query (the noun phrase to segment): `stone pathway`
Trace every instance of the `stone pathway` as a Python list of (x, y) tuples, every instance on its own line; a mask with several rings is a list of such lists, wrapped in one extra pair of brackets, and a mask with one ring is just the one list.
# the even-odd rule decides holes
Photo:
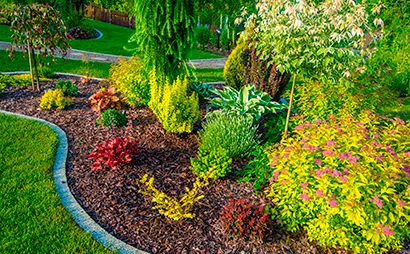
[[(116, 63), (121, 58), (130, 58), (126, 56), (121, 56), (101, 53), (82, 51), (83, 50), (70, 49), (65, 57), (65, 58), (69, 59), (80, 60), (85, 59), (90, 61), (101, 62), (112, 63)], [(215, 59), (200, 59), (190, 60), (189, 63), (192, 66), (196, 68), (223, 68), (226, 62), (227, 58), (217, 58)], [(10, 49), (10, 42), (0, 42), (0, 49)], [(61, 54), (57, 54), (58, 57), (61, 57)]]

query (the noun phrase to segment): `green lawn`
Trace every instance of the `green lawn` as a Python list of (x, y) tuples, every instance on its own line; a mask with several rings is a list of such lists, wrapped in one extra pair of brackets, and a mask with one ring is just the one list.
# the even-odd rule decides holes
[[(135, 47), (135, 45), (127, 43), (129, 39), (134, 32), (134, 30), (132, 29), (103, 22), (94, 20), (88, 20), (92, 25), (103, 33), (103, 37), (97, 40), (83, 40), (69, 41), (72, 48), (87, 51), (118, 55), (128, 56), (132, 56), (134, 52), (124, 49), (126, 48), (131, 49)], [(194, 49), (189, 55), (190, 59), (200, 59), (221, 58), (221, 56), (209, 53), (198, 49)], [(10, 41), (10, 34), (9, 27), (5, 25), (0, 25), (0, 41)]]
[[(92, 77), (109, 78), (109, 71), (111, 64), (107, 63), (91, 62), (85, 63), (79, 60), (71, 60), (56, 58), (54, 62), (47, 60), (48, 66), (55, 72), (60, 72), (80, 74), (90, 76)], [(19, 52), (15, 52), (14, 56), (14, 60), (10, 60), (7, 52), (3, 50), (0, 50), (0, 63), (2, 63), (0, 66), (0, 72), (23, 71), (28, 71), (29, 69), (28, 60), (23, 57), (23, 53)], [(223, 69), (196, 69), (194, 71), (199, 81), (208, 82), (219, 81), (223, 81)]]
[(6, 115), (0, 113), (0, 236), (0, 253), (108, 253), (110, 252), (93, 240), (90, 235), (77, 226), (69, 214), (62, 206), (59, 198), (55, 191), (52, 173), (53, 160), (58, 140), (51, 129), (37, 122)]

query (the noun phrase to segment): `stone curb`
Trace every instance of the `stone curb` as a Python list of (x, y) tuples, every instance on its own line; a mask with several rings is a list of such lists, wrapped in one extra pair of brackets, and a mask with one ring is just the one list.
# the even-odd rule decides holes
[(66, 162), (68, 151), (68, 142), (67, 137), (64, 131), (56, 125), (45, 120), (24, 115), (0, 110), (0, 113), (16, 116), (22, 118), (36, 121), (48, 126), (56, 133), (59, 141), (56, 153), (53, 169), (53, 176), (55, 183), (55, 187), (63, 205), (68, 211), (79, 226), (87, 232), (91, 234), (94, 239), (107, 248), (122, 254), (148, 254), (148, 253), (135, 248), (116, 238), (105, 230), (92, 219), (79, 204), (72, 194), (67, 183), (66, 172)]

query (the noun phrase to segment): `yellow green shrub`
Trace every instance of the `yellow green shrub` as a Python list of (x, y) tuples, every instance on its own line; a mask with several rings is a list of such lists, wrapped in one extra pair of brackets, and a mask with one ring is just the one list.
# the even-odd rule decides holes
[(351, 249), (355, 253), (380, 253), (391, 249), (400, 250), (410, 234), (408, 223), (410, 219), (410, 123), (397, 118), (395, 120), (383, 119), (369, 112), (363, 112), (360, 118), (345, 116), (339, 118), (329, 117), (326, 121), (320, 120), (313, 123), (308, 122), (295, 127), (293, 136), (287, 138), (278, 146), (271, 149), (268, 154), (272, 172), (268, 194), (276, 206), (277, 216), (289, 230), (295, 231), (303, 228), (307, 232), (309, 239), (325, 246), (341, 247), (345, 249)]
[(186, 77), (183, 81), (178, 77), (172, 84), (167, 80), (164, 81), (162, 77), (157, 77), (155, 69), (151, 72), (149, 81), (151, 88), (151, 99), (149, 103), (149, 106), (158, 118), (167, 132), (178, 133), (191, 132), (195, 123), (200, 119), (200, 114), (198, 100), (198, 96), (195, 92), (188, 96), (187, 94), (188, 85), (188, 80)]
[(228, 58), (224, 67), (224, 78), (227, 85), (237, 89), (241, 88), (244, 84), (244, 76), (245, 68), (242, 57), (244, 52), (246, 48), (246, 41), (243, 37), (243, 35), (237, 40), (237, 45), (232, 51)]
[(64, 96), (63, 91), (60, 89), (56, 89), (54, 90), (49, 90), (45, 92), (40, 101), (40, 107), (41, 109), (50, 110), (56, 108), (60, 109), (64, 109), (72, 105), (72, 100)]
[(132, 106), (147, 106), (150, 99), (150, 93), (149, 82), (145, 75), (142, 73), (143, 69), (143, 65), (140, 59), (136, 57), (132, 57), (130, 60), (120, 59), (119, 63), (112, 66), (110, 70), (111, 78), (117, 91), (123, 94), (125, 100)]
[(152, 176), (149, 180), (147, 174), (140, 180), (141, 188), (138, 192), (152, 198), (152, 202), (157, 204), (151, 208), (154, 210), (158, 210), (159, 213), (167, 217), (177, 221), (183, 219), (187, 219), (194, 218), (195, 214), (191, 212), (192, 208), (195, 204), (198, 201), (204, 197), (203, 195), (198, 195), (201, 189), (209, 184), (208, 178), (207, 176), (201, 177), (197, 177), (191, 189), (186, 188), (186, 193), (179, 200), (177, 197), (173, 197), (169, 196), (163, 192), (159, 191), (154, 185), (154, 179)]

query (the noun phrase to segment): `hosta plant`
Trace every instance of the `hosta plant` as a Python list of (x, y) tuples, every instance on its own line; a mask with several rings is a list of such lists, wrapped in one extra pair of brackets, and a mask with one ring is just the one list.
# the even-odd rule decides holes
[(61, 80), (57, 82), (55, 86), (56, 89), (60, 89), (62, 90), (64, 95), (67, 96), (71, 97), (72, 96), (77, 96), (78, 94), (78, 87), (73, 84), (70, 80)]
[(199, 99), (204, 100), (205, 100), (211, 97), (212, 95), (211, 90), (213, 89), (213, 85), (208, 84), (208, 83), (199, 82), (195, 82), (191, 84), (191, 90), (199, 95)]
[(191, 158), (191, 168), (198, 176), (202, 177), (209, 174), (208, 172), (210, 171), (214, 172), (208, 176), (213, 179), (216, 179), (224, 177), (232, 170), (232, 158), (229, 157), (227, 151), (221, 147), (218, 147), (210, 151), (204, 151), (203, 149), (199, 149), (198, 155), (198, 159)]
[(89, 98), (92, 110), (99, 113), (107, 109), (115, 109), (120, 110), (124, 107), (124, 103), (121, 100), (114, 87), (110, 87), (107, 89), (103, 88), (98, 91)]
[(220, 215), (220, 219), (223, 223), (224, 229), (228, 234), (238, 237), (246, 239), (263, 239), (267, 236), (273, 231), (271, 229), (272, 225), (271, 220), (269, 214), (265, 210), (265, 205), (259, 203), (259, 205), (244, 198), (240, 199), (229, 199), (227, 204), (224, 206), (222, 211)]
[(272, 176), (268, 195), (276, 206), (283, 224), (291, 231), (302, 229), (306, 230), (308, 237), (322, 245), (350, 249), (357, 253), (381, 253), (391, 249), (399, 250), (408, 239), (410, 232), (409, 222), (410, 218), (410, 139), (410, 122), (406, 123), (400, 119), (390, 120), (382, 119), (371, 113), (363, 113), (360, 118), (345, 116), (340, 118), (330, 117), (325, 121), (307, 122), (294, 128), (294, 136), (288, 137), (276, 148), (272, 149), (268, 155), (272, 172)]
[(63, 91), (60, 89), (57, 89), (53, 90), (49, 90), (44, 93), (40, 100), (40, 108), (42, 109), (49, 110), (57, 108), (60, 109), (65, 109), (70, 106), (72, 105), (72, 100), (64, 96)]
[(247, 85), (240, 88), (240, 90), (236, 90), (230, 87), (226, 87), (222, 90), (217, 90), (215, 89), (211, 92), (218, 96), (211, 100), (211, 105), (222, 110), (222, 112), (239, 115), (246, 116), (251, 116), (256, 122), (265, 114), (270, 112), (275, 113), (279, 110), (283, 108), (283, 106), (276, 102), (272, 101), (271, 97), (264, 92), (259, 91), (252, 85)]
[(105, 167), (109, 168), (111, 170), (117, 170), (122, 165), (131, 163), (133, 156), (137, 155), (139, 151), (138, 142), (130, 139), (121, 137), (118, 137), (107, 141), (103, 144), (97, 144), (98, 149), (89, 154), (88, 158), (95, 160), (91, 167), (92, 171), (96, 171)]

